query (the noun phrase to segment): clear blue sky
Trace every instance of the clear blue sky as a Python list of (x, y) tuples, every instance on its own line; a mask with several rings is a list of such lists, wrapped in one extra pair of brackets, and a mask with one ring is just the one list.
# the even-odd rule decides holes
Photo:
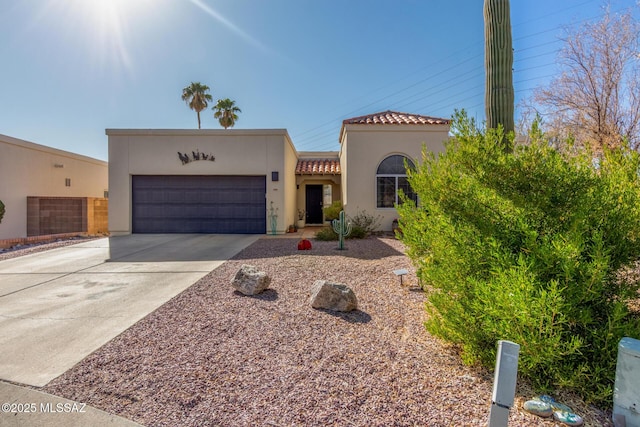
[[(0, 0), (0, 95), (0, 133), (49, 146), (107, 160), (106, 128), (197, 128), (196, 114), (180, 99), (182, 88), (194, 81), (210, 85), (213, 98), (232, 98), (242, 110), (235, 128), (286, 128), (298, 150), (335, 150), (342, 119), (389, 109), (448, 118), (456, 108), (464, 108), (479, 120), (484, 120), (483, 0), (7, 0)], [(530, 95), (533, 88), (548, 81), (553, 74), (564, 28), (602, 15), (602, 0), (511, 0), (511, 16), (514, 45), (514, 83), (517, 100)], [(210, 109), (202, 113), (202, 128), (221, 128)], [(636, 0), (611, 0), (613, 11), (634, 5)]]

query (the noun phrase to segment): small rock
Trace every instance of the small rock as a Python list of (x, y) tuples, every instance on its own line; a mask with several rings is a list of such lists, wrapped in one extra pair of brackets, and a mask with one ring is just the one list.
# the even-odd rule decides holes
[(541, 395), (534, 399), (536, 399), (550, 404), (551, 408), (555, 411), (562, 411), (571, 413), (572, 409), (568, 406), (559, 402), (558, 402), (552, 397), (548, 395)]
[(538, 416), (543, 417), (549, 417), (553, 414), (553, 410), (550, 404), (547, 402), (542, 401), (538, 399), (533, 399), (525, 402), (523, 405), (524, 410)]
[(320, 308), (335, 311), (345, 312), (357, 309), (357, 299), (355, 293), (346, 285), (338, 283), (332, 283), (325, 280), (318, 280), (312, 285), (310, 303), (313, 308)]
[(558, 421), (565, 424), (572, 426), (583, 426), (583, 418), (578, 415), (574, 413), (569, 412), (560, 410), (553, 412), (553, 416), (554, 420)]
[(268, 288), (271, 280), (264, 271), (259, 271), (255, 266), (243, 264), (232, 280), (232, 287), (245, 295), (256, 295)]

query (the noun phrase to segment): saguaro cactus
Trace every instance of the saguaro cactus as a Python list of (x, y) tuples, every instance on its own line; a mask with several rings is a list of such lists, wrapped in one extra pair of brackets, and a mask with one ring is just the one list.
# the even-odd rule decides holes
[(485, 109), (488, 128), (497, 128), (500, 123), (506, 133), (514, 131), (514, 95), (512, 70), (513, 62), (513, 55), (510, 16), (510, 5), (509, 0), (484, 0), (485, 39), (485, 71), (486, 75), (485, 98)]
[(351, 232), (352, 228), (351, 222), (347, 223), (345, 220), (345, 214), (343, 210), (339, 214), (339, 218), (332, 221), (332, 226), (334, 230), (338, 236), (339, 240), (339, 245), (338, 249), (343, 250), (344, 248), (344, 237), (348, 236)]

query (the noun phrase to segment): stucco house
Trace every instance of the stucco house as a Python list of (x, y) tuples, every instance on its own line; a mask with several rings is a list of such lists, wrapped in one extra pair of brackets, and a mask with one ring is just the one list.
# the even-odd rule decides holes
[(0, 134), (0, 200), (5, 204), (5, 213), (0, 224), (0, 245), (16, 243), (25, 238), (37, 236), (73, 233), (95, 234), (108, 232), (107, 219), (108, 168), (107, 162)]
[(285, 233), (289, 225), (295, 224), (302, 212), (307, 224), (324, 224), (322, 208), (333, 201), (341, 200), (347, 216), (363, 211), (382, 218), (381, 230), (390, 230), (396, 211), (398, 188), (410, 194), (404, 167), (405, 158), (410, 164), (420, 162), (423, 145), (432, 152), (442, 151), (449, 132), (449, 120), (413, 114), (387, 111), (344, 120), (339, 134), (340, 152), (297, 152), (286, 129), (169, 130), (153, 129), (106, 129), (109, 145), (109, 228), (112, 235), (135, 233)]

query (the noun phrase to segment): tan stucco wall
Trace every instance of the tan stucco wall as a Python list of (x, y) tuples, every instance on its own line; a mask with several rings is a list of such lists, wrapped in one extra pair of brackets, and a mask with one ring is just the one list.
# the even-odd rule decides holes
[(295, 149), (287, 135), (284, 153), (284, 167), (280, 171), (280, 175), (284, 177), (283, 187), (284, 195), (285, 211), (286, 213), (284, 226), (287, 227), (292, 224), (296, 224), (297, 216), (297, 201), (296, 178), (295, 171), (298, 157)]
[(348, 135), (344, 134), (343, 138), (340, 142), (341, 144), (340, 148), (339, 157), (341, 169), (341, 177), (340, 175), (341, 183), (340, 189), (341, 193), (338, 199), (342, 201), (343, 205), (348, 204), (347, 186), (348, 166), (347, 161), (349, 150), (348, 152), (347, 136)]
[(346, 215), (353, 215), (358, 212), (364, 211), (371, 215), (379, 216), (381, 220), (381, 230), (390, 231), (392, 220), (398, 216), (395, 208), (376, 208), (376, 173), (379, 163), (390, 155), (399, 154), (412, 158), (417, 165), (421, 159), (423, 145), (429, 150), (436, 153), (444, 150), (444, 143), (448, 137), (449, 125), (345, 125), (345, 131), (342, 138), (340, 156), (342, 172), (342, 199)]
[[(6, 212), (0, 224), (0, 239), (9, 239), (27, 236), (27, 196), (86, 197), (102, 198), (108, 189), (108, 169), (107, 162), (33, 143), (0, 134), (0, 198), (6, 206)], [(71, 184), (68, 188), (64, 182), (67, 178), (71, 180)]]
[[(285, 129), (252, 130), (163, 130), (108, 129), (109, 151), (109, 183), (110, 187), (109, 214), (109, 227), (112, 234), (131, 234), (131, 175), (257, 175), (266, 176), (267, 192), (267, 211), (271, 205), (278, 209), (278, 233), (284, 232), (286, 226), (294, 221), (295, 209), (295, 150)], [(196, 161), (183, 165), (176, 152), (189, 153), (197, 151), (215, 156), (215, 161)], [(273, 171), (279, 172), (279, 181), (275, 182), (270, 179)], [(267, 224), (268, 233), (271, 227)]]

